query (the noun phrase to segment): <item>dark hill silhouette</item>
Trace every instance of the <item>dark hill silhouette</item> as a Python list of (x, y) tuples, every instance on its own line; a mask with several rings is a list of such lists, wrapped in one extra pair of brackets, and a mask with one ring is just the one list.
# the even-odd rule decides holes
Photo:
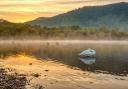
[(104, 26), (118, 28), (123, 30), (127, 30), (128, 32), (128, 3), (122, 2), (121, 3), (109, 4), (110, 5), (98, 6), (86, 6), (82, 8), (77, 9), (69, 12), (52, 17), (48, 18), (39, 18), (29, 22), (27, 22), (28, 24), (35, 25), (45, 26), (52, 27), (69, 26), (75, 26), (73, 25), (77, 26), (90, 28), (88, 27), (100, 27)]

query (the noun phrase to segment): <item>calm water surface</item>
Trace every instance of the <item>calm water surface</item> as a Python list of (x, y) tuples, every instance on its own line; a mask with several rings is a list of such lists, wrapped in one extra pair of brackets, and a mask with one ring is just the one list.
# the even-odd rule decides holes
[[(123, 44), (119, 42), (115, 43), (110, 43), (110, 44), (106, 42), (107, 43), (98, 43), (78, 42), (18, 42), (13, 41), (9, 42), (0, 42), (0, 56), (1, 58), (12, 55), (24, 53), (35, 57), (42, 60), (46, 60), (50, 57), (53, 61), (57, 61), (70, 66), (73, 67), (77, 67), (83, 70), (83, 71), (102, 72), (111, 74), (122, 75), (127, 75), (128, 73), (128, 45), (127, 43)], [(94, 58), (82, 58), (82, 59), (78, 57), (78, 54), (84, 50), (90, 48), (91, 48), (97, 51), (96, 57)]]

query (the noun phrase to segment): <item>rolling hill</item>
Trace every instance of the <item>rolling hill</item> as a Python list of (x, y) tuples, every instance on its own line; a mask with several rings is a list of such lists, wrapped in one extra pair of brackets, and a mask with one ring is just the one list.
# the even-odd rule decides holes
[(52, 17), (46, 18), (41, 17), (36, 19), (32, 21), (26, 22), (27, 24), (36, 25), (52, 27), (69, 26), (77, 26), (89, 28), (91, 27), (92, 28), (100, 27), (105, 26), (113, 28), (114, 26), (114, 28), (118, 28), (122, 30), (128, 31), (128, 3), (122, 2), (118, 3), (112, 4), (101, 6), (86, 6), (82, 8), (76, 9), (69, 12)]

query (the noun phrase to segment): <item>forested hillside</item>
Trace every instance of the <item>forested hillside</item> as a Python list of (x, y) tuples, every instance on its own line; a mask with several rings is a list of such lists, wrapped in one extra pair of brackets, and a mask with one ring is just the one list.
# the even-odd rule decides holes
[(52, 17), (48, 18), (39, 18), (32, 21), (26, 22), (31, 25), (36, 25), (52, 27), (69, 26), (79, 26), (85, 28), (98, 28), (102, 26), (104, 26), (112, 28), (118, 28), (123, 31), (128, 31), (128, 3), (124, 2), (120, 2), (122, 3), (117, 3), (108, 5), (100, 6), (86, 6), (82, 8), (76, 9), (69, 12)]
[(123, 32), (118, 30), (120, 29), (117, 28), (112, 28), (102, 27), (90, 29), (88, 28), (81, 28), (78, 26), (74, 26), (58, 27), (49, 28), (47, 27), (41, 27), (36, 25), (32, 26), (27, 24), (17, 23), (12, 23), (4, 20), (0, 20), (0, 36), (1, 40), (3, 38), (10, 38), (21, 39), (19, 38), (26, 39), (78, 39), (76, 40), (81, 39), (85, 40), (90, 39), (127, 39), (128, 37), (128, 32)]

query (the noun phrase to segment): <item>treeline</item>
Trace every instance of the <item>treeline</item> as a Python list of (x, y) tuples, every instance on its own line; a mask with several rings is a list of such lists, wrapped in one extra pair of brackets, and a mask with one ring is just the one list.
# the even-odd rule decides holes
[(38, 38), (41, 39), (83, 39), (81, 40), (86, 39), (84, 40), (89, 39), (89, 40), (92, 39), (107, 39), (105, 40), (114, 39), (128, 39), (128, 32), (123, 32), (121, 31), (117, 28), (111, 28), (111, 29), (106, 27), (94, 28), (81, 28), (78, 26), (61, 27), (56, 27), (52, 28), (36, 26), (37, 25), (33, 26), (26, 24), (16, 23), (12, 23), (5, 21), (0, 21), (0, 38), (10, 38), (21, 39), (19, 38), (28, 39), (35, 39), (33, 38), (38, 39)]

